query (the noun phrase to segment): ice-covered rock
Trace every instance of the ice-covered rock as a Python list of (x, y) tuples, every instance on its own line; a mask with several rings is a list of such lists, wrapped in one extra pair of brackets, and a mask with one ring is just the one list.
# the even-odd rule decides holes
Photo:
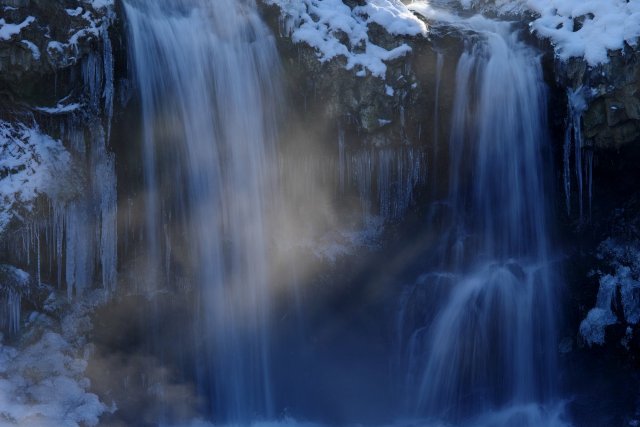
[(91, 346), (86, 344), (84, 337), (88, 331), (86, 315), (100, 299), (93, 295), (81, 301), (60, 320), (41, 313), (33, 313), (29, 316), (28, 328), (22, 341), (10, 346), (0, 344), (0, 424), (4, 426), (19, 426), (36, 425), (46, 427), (69, 426), (67, 427), (94, 426), (98, 424), (100, 416), (109, 409), (97, 396), (89, 391), (90, 383), (85, 374), (88, 358), (91, 353)]
[(587, 315), (580, 325), (580, 333), (589, 345), (597, 344), (601, 345), (605, 343), (605, 328), (618, 323), (631, 327), (632, 331), (640, 321), (640, 241), (626, 241), (618, 239), (610, 238), (602, 242), (599, 247), (598, 256), (608, 268), (596, 271), (599, 278), (599, 288), (596, 305)]

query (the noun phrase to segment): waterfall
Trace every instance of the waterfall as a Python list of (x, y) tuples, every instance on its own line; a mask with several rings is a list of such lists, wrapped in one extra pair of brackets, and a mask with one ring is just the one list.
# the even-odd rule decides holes
[(239, 422), (273, 415), (270, 382), (269, 308), (270, 304), (268, 245), (269, 212), (274, 203), (274, 147), (276, 112), (278, 105), (279, 66), (274, 39), (260, 19), (253, 0), (126, 0), (124, 4), (129, 26), (129, 36), (142, 111), (146, 259), (143, 291), (151, 296), (176, 282), (176, 277), (165, 277), (176, 269), (192, 283), (193, 296), (192, 321), (184, 325), (194, 338), (183, 354), (192, 355), (198, 389), (209, 401), (209, 410), (215, 419)]
[(449, 152), (449, 195), (444, 207), (448, 221), (428, 272), (404, 294), (398, 322), (407, 373), (407, 390), (414, 412), (435, 422), (452, 422), (457, 425), (516, 426), (562, 425), (559, 412), (551, 409), (556, 387), (555, 291), (560, 283), (553, 265), (545, 178), (547, 150), (546, 91), (538, 53), (521, 42), (509, 23), (497, 22), (477, 16), (465, 19), (446, 15), (449, 25), (465, 32), (468, 44), (458, 63)]

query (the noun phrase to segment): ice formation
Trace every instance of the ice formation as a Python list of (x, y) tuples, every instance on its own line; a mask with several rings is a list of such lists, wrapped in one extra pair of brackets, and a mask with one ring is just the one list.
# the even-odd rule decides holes
[[(580, 334), (589, 345), (597, 344), (601, 345), (605, 343), (605, 330), (607, 326), (622, 323), (636, 326), (640, 320), (640, 242), (623, 243), (615, 239), (610, 238), (601, 243), (599, 248), (598, 257), (609, 265), (609, 272), (597, 271), (600, 285), (597, 298), (596, 306), (588, 312), (587, 316), (580, 325)], [(621, 302), (621, 307), (617, 306)]]
[(21, 306), (22, 296), (29, 292), (30, 277), (28, 273), (9, 265), (0, 265), (0, 330), (5, 330), (11, 334), (15, 334), (19, 331), (21, 322)]

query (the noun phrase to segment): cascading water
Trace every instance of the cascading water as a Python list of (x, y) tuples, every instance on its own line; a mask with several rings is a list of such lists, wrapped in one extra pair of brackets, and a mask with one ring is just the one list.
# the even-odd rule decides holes
[[(399, 319), (401, 345), (408, 365), (407, 386), (415, 413), (437, 422), (490, 426), (541, 426), (562, 425), (559, 412), (548, 409), (554, 396), (556, 369), (554, 294), (559, 282), (552, 263), (549, 220), (545, 192), (546, 97), (540, 61), (535, 51), (523, 44), (508, 23), (495, 22), (478, 16), (464, 19), (444, 14), (438, 17), (467, 35), (469, 43), (458, 64), (449, 154), (450, 168), (448, 200), (437, 205), (446, 210), (443, 237), (435, 252), (432, 270), (405, 293)], [(420, 307), (425, 297), (429, 307)]]
[(194, 303), (190, 333), (194, 342), (183, 353), (193, 355), (198, 391), (209, 400), (208, 409), (215, 420), (239, 421), (272, 416), (269, 370), (269, 312), (268, 211), (273, 199), (273, 145), (278, 97), (279, 66), (273, 38), (261, 21), (252, 0), (126, 0), (124, 4), (128, 20), (130, 40), (142, 107), (145, 217), (145, 228), (147, 251), (145, 292), (157, 292), (173, 281), (171, 270), (177, 270), (194, 282)]

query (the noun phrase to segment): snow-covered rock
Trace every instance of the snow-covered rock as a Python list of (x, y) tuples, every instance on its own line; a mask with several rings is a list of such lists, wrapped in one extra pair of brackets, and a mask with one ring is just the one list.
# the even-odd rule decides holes
[(32, 210), (36, 198), (40, 195), (46, 195), (52, 198), (57, 198), (65, 189), (66, 178), (72, 165), (71, 156), (59, 140), (55, 140), (42, 132), (36, 124), (28, 125), (21, 123), (10, 123), (0, 120), (0, 235), (12, 220), (20, 220), (24, 215)]
[(373, 23), (392, 35), (409, 37), (426, 36), (427, 28), (425, 24), (410, 12), (400, 0), (370, 0), (351, 7), (340, 0), (262, 0), (267, 4), (280, 6), (284, 31), (296, 43), (305, 43), (315, 49), (319, 60), (323, 62), (338, 57), (345, 58), (347, 69), (356, 71), (358, 76), (364, 76), (368, 73), (383, 78), (387, 70), (386, 62), (405, 56), (411, 50), (410, 46), (399, 39), (394, 46), (382, 46), (373, 41), (371, 35)]
[(88, 358), (91, 353), (91, 346), (86, 344), (85, 335), (90, 330), (87, 314), (102, 298), (93, 295), (79, 302), (61, 319), (57, 319), (47, 314), (34, 312), (29, 316), (28, 329), (21, 341), (11, 346), (0, 344), (0, 425), (7, 426), (78, 427), (83, 426), (94, 426), (98, 424), (100, 416), (110, 409), (94, 394), (89, 392), (90, 381), (84, 376)]
[[(572, 58), (584, 58), (591, 67), (608, 62), (608, 51), (624, 49), (625, 45), (637, 46), (640, 35), (640, 3), (634, 0), (465, 0), (444, 1), (450, 5), (458, 3), (464, 8), (510, 16), (532, 15), (530, 26), (532, 32), (543, 38), (549, 39), (560, 59), (565, 60)], [(434, 2), (418, 1), (414, 3), (427, 5)]]
[[(17, 98), (44, 98), (49, 101), (48, 96), (68, 92), (65, 70), (81, 62), (90, 52), (94, 51), (114, 19), (113, 2), (105, 0), (62, 0), (57, 2), (49, 1), (17, 2), (15, 7), (3, 6), (0, 21), (0, 85)], [(55, 73), (59, 76), (56, 79), (58, 87), (57, 91), (48, 90), (47, 84), (51, 81), (48, 76)]]

